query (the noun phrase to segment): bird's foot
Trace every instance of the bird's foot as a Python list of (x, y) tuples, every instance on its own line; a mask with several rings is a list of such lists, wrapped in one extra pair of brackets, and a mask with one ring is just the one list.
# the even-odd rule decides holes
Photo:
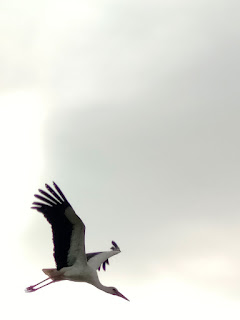
[(33, 292), (37, 290), (38, 289), (33, 288), (36, 286), (30, 286), (26, 288), (25, 291), (27, 293)]

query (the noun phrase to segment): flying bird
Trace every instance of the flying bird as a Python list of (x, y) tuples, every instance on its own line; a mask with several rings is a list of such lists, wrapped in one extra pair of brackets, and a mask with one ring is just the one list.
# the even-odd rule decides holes
[[(33, 195), (42, 202), (33, 202), (33, 206), (31, 208), (43, 213), (44, 216), (51, 225), (52, 229), (54, 249), (54, 256), (56, 264), (56, 268), (46, 269), (41, 270), (49, 277), (44, 280), (32, 286), (27, 287), (25, 291), (28, 292), (33, 292), (50, 284), (63, 280), (67, 280), (79, 282), (86, 282), (107, 293), (129, 300), (114, 287), (105, 286), (100, 283), (97, 272), (102, 267), (105, 272), (106, 264), (109, 264), (109, 258), (121, 252), (116, 242), (112, 241), (112, 246), (110, 251), (97, 252), (89, 253), (85, 253), (85, 225), (75, 212), (62, 192), (55, 182), (53, 182), (56, 191), (47, 184), (45, 185), (49, 193), (43, 190), (39, 189), (39, 194)], [(49, 279), (50, 282), (40, 286), (38, 286)]]

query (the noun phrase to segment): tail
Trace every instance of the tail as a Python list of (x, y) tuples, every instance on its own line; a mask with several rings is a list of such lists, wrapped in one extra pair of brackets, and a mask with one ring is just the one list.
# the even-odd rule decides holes
[(53, 268), (49, 269), (42, 269), (42, 270), (47, 276), (53, 280), (54, 280), (54, 279), (58, 274), (58, 270)]

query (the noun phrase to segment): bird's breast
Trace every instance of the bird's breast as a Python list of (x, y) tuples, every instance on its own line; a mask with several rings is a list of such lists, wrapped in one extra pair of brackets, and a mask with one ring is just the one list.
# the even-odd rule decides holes
[(74, 266), (70, 267), (64, 268), (63, 276), (65, 280), (67, 280), (79, 282), (90, 282), (91, 284), (93, 277), (94, 279), (94, 275), (91, 269), (87, 266), (84, 268), (78, 268)]

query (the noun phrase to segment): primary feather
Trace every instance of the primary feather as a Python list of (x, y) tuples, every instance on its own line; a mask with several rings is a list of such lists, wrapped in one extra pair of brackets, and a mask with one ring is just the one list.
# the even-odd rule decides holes
[[(35, 197), (44, 202), (34, 202), (32, 208), (42, 213), (47, 220), (52, 226), (52, 230), (54, 247), (54, 257), (56, 262), (57, 270), (59, 270), (64, 267), (73, 265), (78, 257), (80, 249), (82, 249), (84, 254), (81, 258), (84, 259), (85, 254), (85, 249), (84, 236), (85, 226), (80, 218), (76, 214), (64, 195), (58, 186), (53, 182), (55, 188), (57, 192), (54, 191), (49, 185), (45, 185), (48, 190), (52, 195), (40, 189), (39, 188), (39, 192), (44, 196), (39, 195), (35, 195)], [(83, 235), (81, 238), (81, 230), (83, 230)]]

